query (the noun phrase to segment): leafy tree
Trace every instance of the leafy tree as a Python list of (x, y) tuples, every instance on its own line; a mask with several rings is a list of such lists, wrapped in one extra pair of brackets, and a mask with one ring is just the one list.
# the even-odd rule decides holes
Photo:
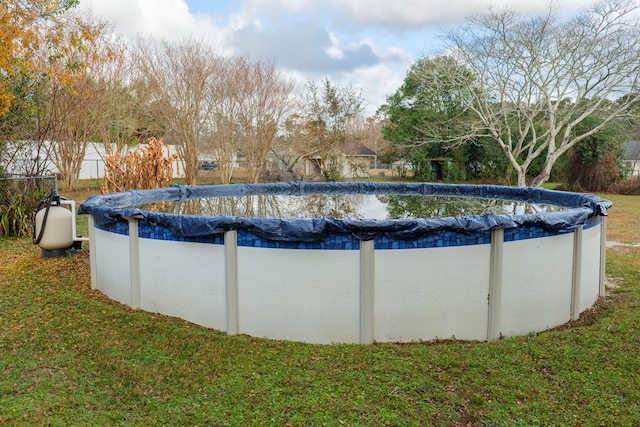
[(106, 23), (92, 17), (68, 13), (65, 17), (65, 26), (56, 33), (56, 41), (60, 45), (55, 58), (48, 57), (50, 72), (43, 80), (44, 96), (46, 100), (42, 107), (40, 120), (47, 122), (51, 132), (43, 136), (51, 139), (53, 159), (64, 181), (71, 190), (77, 187), (79, 175), (88, 145), (98, 132), (100, 98), (104, 96), (96, 81), (104, 67), (117, 59), (122, 54), (118, 46), (113, 44)]
[(0, 117), (4, 116), (19, 97), (19, 93), (16, 93), (13, 78), (28, 75), (39, 70), (41, 65), (33, 61), (36, 52), (45, 45), (49, 47), (56, 46), (55, 33), (61, 29), (63, 21), (59, 18), (64, 12), (77, 5), (78, 0), (4, 0), (0, 5)]
[[(29, 138), (37, 120), (38, 103), (42, 97), (36, 90), (40, 87), (38, 77), (49, 73), (49, 64), (40, 62), (38, 53), (45, 47), (50, 48), (54, 55), (57, 47), (55, 35), (64, 25), (61, 15), (77, 4), (77, 0), (6, 0), (0, 3), (0, 159), (4, 169), (9, 162), (14, 161), (23, 147), (7, 147), (7, 140)], [(36, 166), (26, 164), (25, 174), (38, 174), (44, 161), (38, 161)], [(38, 153), (35, 158), (41, 158)]]
[(449, 78), (453, 70), (457, 70), (472, 81), (472, 77), (456, 64), (451, 58), (444, 56), (429, 58), (424, 58), (415, 63), (408, 72), (402, 85), (395, 93), (387, 98), (387, 104), (381, 108), (391, 123), (383, 129), (385, 137), (397, 144), (408, 145), (417, 145), (428, 142), (428, 135), (424, 131), (429, 128), (429, 133), (436, 133), (448, 138), (452, 132), (457, 120), (464, 116), (466, 103), (463, 98), (468, 97), (466, 89), (460, 88), (457, 80)]
[(38, 175), (43, 173), (49, 159), (54, 162), (71, 188), (75, 186), (88, 140), (86, 136), (93, 122), (89, 116), (94, 112), (88, 105), (94, 98), (92, 87), (92, 77), (101, 65), (112, 60), (115, 54), (106, 35), (107, 27), (105, 23), (90, 16), (73, 13), (72, 8), (78, 1), (26, 0), (10, 0), (0, 6), (0, 20), (3, 24), (0, 33), (3, 42), (0, 51), (0, 126), (2, 141), (12, 140), (3, 151), (3, 161), (13, 163), (13, 169), (27, 175)]
[(387, 102), (379, 111), (387, 117), (389, 123), (383, 127), (383, 136), (392, 142), (396, 152), (402, 158), (411, 162), (415, 177), (422, 179), (431, 179), (431, 159), (444, 157), (452, 161), (448, 171), (448, 178), (455, 179), (478, 176), (482, 173), (483, 163), (490, 161), (482, 157), (490, 151), (486, 145), (486, 139), (479, 138), (460, 141), (460, 136), (467, 133), (469, 114), (466, 106), (471, 100), (467, 87), (460, 86), (461, 81), (473, 82), (473, 76), (450, 57), (436, 56), (421, 59), (412, 66), (400, 88), (393, 94), (387, 98)]

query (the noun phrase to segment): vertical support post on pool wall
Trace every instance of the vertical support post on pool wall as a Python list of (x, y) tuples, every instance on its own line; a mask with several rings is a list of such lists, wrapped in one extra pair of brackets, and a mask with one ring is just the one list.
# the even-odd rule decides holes
[(572, 279), (571, 294), (570, 319), (575, 320), (579, 319), (580, 309), (580, 298), (582, 263), (582, 253), (583, 231), (583, 227), (580, 226), (574, 230), (573, 257)]
[(487, 341), (491, 341), (498, 340), (501, 335), (501, 320), (502, 298), (503, 260), (504, 229), (491, 229), (490, 267), (489, 289), (488, 298), (488, 312), (487, 335)]
[(238, 282), (237, 235), (237, 230), (231, 230), (224, 233), (225, 265), (225, 280), (226, 328), (227, 335), (235, 335), (239, 333), (239, 305)]
[(606, 222), (607, 216), (600, 216), (601, 221), (600, 236), (600, 266), (599, 289), (599, 295), (600, 297), (604, 296), (606, 291), (605, 287), (606, 279), (605, 281), (606, 258), (606, 228), (607, 230)]
[(360, 240), (360, 251), (359, 308), (359, 344), (369, 344), (373, 343), (374, 337), (374, 240)]
[(129, 248), (130, 270), (130, 306), (134, 309), (139, 309), (141, 305), (140, 280), (140, 265), (138, 220), (134, 218), (128, 218), (129, 230)]
[(99, 289), (98, 281), (97, 268), (97, 253), (96, 246), (95, 227), (95, 223), (94, 219), (93, 214), (90, 214), (88, 220), (89, 246), (90, 258), (91, 290)]

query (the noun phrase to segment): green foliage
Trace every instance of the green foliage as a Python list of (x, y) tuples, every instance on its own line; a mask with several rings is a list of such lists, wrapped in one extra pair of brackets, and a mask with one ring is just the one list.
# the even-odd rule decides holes
[(461, 90), (459, 85), (461, 80), (471, 84), (473, 77), (452, 59), (444, 55), (433, 58), (424, 58), (412, 66), (400, 88), (393, 94), (387, 98), (387, 104), (381, 107), (381, 112), (387, 117), (389, 124), (383, 128), (383, 136), (393, 143), (394, 152), (397, 156), (412, 163), (415, 178), (426, 180), (433, 180), (432, 167), (432, 159), (446, 159), (443, 164), (443, 179), (449, 181), (457, 181), (474, 178), (500, 175), (506, 163), (504, 157), (489, 139), (464, 140), (464, 135), (469, 134), (470, 120), (466, 106), (469, 102), (467, 89)]
[(19, 139), (28, 138), (31, 131), (36, 123), (38, 115), (38, 102), (41, 97), (35, 89), (35, 82), (30, 74), (18, 73), (9, 80), (7, 86), (8, 91), (12, 94), (14, 100), (6, 114), (1, 117), (0, 122), (0, 139), (4, 140), (9, 139)]
[[(588, 164), (602, 159), (606, 153), (615, 152), (621, 154), (622, 143), (626, 140), (627, 134), (626, 130), (620, 122), (611, 122), (596, 133), (586, 138), (575, 146), (573, 151), (575, 152), (583, 163)], [(583, 133), (600, 125), (604, 121), (600, 117), (593, 115), (581, 121), (575, 128), (575, 132), (579, 134)]]
[(18, 185), (9, 181), (4, 181), (0, 180), (0, 236), (11, 236), (16, 237), (29, 236), (33, 228), (33, 223), (34, 211), (40, 201), (44, 199), (48, 194), (48, 190), (40, 187), (29, 181), (22, 182)]
[(460, 67), (451, 58), (444, 56), (433, 58), (424, 58), (413, 65), (407, 74), (403, 83), (397, 91), (387, 98), (387, 104), (381, 107), (381, 111), (389, 120), (389, 124), (383, 128), (384, 137), (396, 145), (411, 147), (423, 142), (432, 134), (442, 136), (454, 136), (460, 120), (464, 120), (466, 99), (456, 82), (451, 77), (452, 73), (466, 74), (465, 70)]
[(320, 170), (321, 175), (325, 181), (340, 181), (343, 177), (343, 171), (346, 166), (346, 163), (344, 159), (338, 152), (332, 151), (326, 151), (316, 162)]
[(15, 236), (26, 236), (29, 234), (31, 227), (31, 212), (25, 212), (19, 202), (14, 200), (10, 202), (11, 203), (0, 207), (0, 235)]
[(420, 146), (411, 150), (408, 154), (408, 160), (410, 161), (415, 178), (419, 180), (431, 181), (432, 179), (431, 161), (429, 160), (430, 156), (430, 151), (428, 146)]
[[(574, 190), (601, 191), (609, 189), (623, 177), (623, 143), (626, 139), (628, 134), (627, 129), (619, 122), (611, 122), (600, 130), (576, 144), (568, 154), (567, 174), (566, 178), (569, 188)], [(577, 133), (584, 133), (602, 124), (603, 120), (595, 114), (583, 120), (575, 129)]]
[(467, 175), (465, 172), (465, 168), (457, 162), (444, 161), (442, 165), (442, 172), (443, 180), (449, 182), (461, 182), (467, 180)]

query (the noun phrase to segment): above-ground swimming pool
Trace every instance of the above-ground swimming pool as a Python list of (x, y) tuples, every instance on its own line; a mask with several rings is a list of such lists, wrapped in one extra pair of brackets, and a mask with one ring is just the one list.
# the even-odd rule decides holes
[[(491, 340), (545, 330), (575, 319), (604, 293), (605, 221), (610, 202), (591, 195), (528, 188), (412, 183), (327, 183), (293, 182), (288, 183), (181, 186), (155, 190), (136, 190), (92, 197), (80, 207), (80, 213), (90, 214), (89, 227), (92, 287), (131, 307), (169, 315), (234, 334), (317, 343), (405, 342), (436, 339)], [(312, 218), (272, 218), (227, 215), (210, 216), (157, 212), (155, 202), (184, 202), (232, 196), (301, 196), (311, 194), (443, 196), (526, 202), (534, 206), (559, 206), (562, 210), (541, 209), (437, 218), (382, 218), (342, 219), (331, 216)]]

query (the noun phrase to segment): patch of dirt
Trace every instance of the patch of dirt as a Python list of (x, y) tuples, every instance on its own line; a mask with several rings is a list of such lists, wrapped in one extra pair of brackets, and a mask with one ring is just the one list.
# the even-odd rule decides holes
[(625, 243), (613, 241), (607, 241), (606, 243), (606, 247), (611, 248), (621, 247), (625, 247), (640, 248), (640, 243)]
[(605, 277), (605, 288), (608, 289), (616, 289), (620, 287), (621, 286), (617, 283), (615, 278), (611, 276), (607, 275)]

